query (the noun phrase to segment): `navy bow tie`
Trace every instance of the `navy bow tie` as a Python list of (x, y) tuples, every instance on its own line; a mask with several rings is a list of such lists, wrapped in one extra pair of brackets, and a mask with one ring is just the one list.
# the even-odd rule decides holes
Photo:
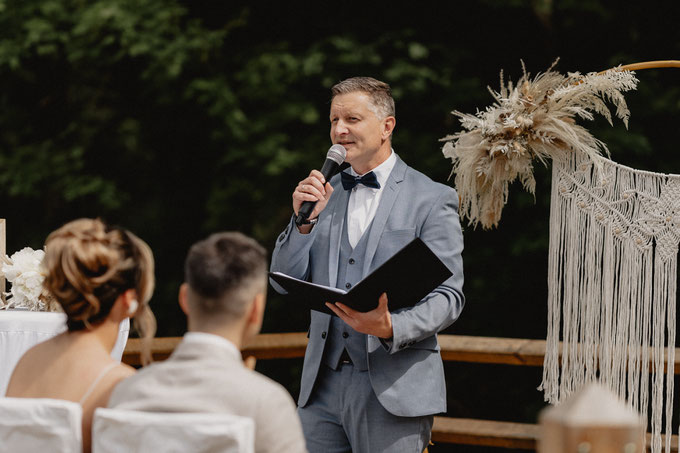
[(372, 171), (362, 176), (353, 176), (346, 172), (341, 172), (341, 181), (343, 186), (345, 190), (350, 190), (354, 188), (357, 184), (362, 184), (370, 188), (380, 189), (380, 185), (374, 172)]

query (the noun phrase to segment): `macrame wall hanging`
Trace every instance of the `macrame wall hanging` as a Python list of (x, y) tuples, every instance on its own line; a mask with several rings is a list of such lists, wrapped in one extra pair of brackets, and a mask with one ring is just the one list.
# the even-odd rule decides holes
[[(680, 176), (659, 174), (632, 169), (599, 157), (597, 163), (579, 154), (571, 154), (567, 158), (553, 160), (548, 277), (548, 333), (542, 388), (548, 401), (556, 403), (584, 385), (598, 378), (647, 418), (648, 406), (651, 401), (652, 452), (661, 452), (662, 413), (665, 405), (665, 433), (671, 433), (676, 325), (676, 287), (678, 243), (680, 239)], [(560, 325), (562, 330), (561, 371), (559, 360)], [(665, 437), (666, 451), (670, 452), (671, 435)], [(652, 393), (650, 402), (649, 388), (650, 371)], [(670, 366), (664, 372), (664, 361)]]
[(547, 401), (556, 404), (587, 383), (598, 379), (627, 400), (629, 405), (646, 416), (651, 405), (652, 453), (660, 453), (662, 446), (662, 417), (665, 411), (666, 451), (670, 451), (674, 371), (677, 259), (680, 236), (680, 177), (636, 170), (615, 163), (601, 154), (609, 155), (606, 145), (575, 123), (575, 118), (592, 119), (595, 112), (611, 121), (611, 115), (604, 101), (611, 101), (616, 108), (615, 114), (626, 123), (629, 115), (622, 93), (636, 88), (638, 82), (632, 70), (659, 67), (680, 67), (680, 61), (642, 63), (615, 68), (601, 73), (561, 75), (551, 69), (532, 79), (526, 71), (516, 86), (501, 84), (500, 92), (491, 92), (497, 103), (474, 115), (452, 112), (460, 118), (464, 131), (444, 138), (443, 155), (452, 159), (456, 187), (461, 198), (460, 216), (467, 217), (470, 224), (490, 228), (498, 225), (511, 181), (519, 179), (527, 190), (534, 193), (533, 160), (553, 162), (552, 196), (551, 202), (548, 292), (548, 331), (542, 388)]

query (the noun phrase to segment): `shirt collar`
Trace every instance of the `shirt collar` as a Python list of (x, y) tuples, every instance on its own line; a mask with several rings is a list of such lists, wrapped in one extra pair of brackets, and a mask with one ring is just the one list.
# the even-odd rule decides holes
[[(384, 187), (390, 174), (396, 163), (396, 154), (392, 148), (391, 153), (389, 157), (382, 163), (372, 170), (375, 174), (377, 179), (380, 184), (381, 188)], [(363, 176), (354, 171), (354, 170), (350, 165), (349, 169), (349, 173), (354, 176)]]
[(186, 332), (183, 341), (187, 343), (200, 344), (210, 344), (227, 350), (229, 353), (240, 361), (242, 360), (241, 354), (238, 348), (230, 341), (223, 337), (213, 334), (202, 332)]

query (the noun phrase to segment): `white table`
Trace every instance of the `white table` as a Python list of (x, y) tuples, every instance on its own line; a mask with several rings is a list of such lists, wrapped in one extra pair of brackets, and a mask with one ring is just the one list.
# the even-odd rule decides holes
[[(66, 315), (62, 313), (42, 312), (34, 312), (22, 310), (0, 310), (0, 396), (4, 396), (6, 389), (15, 366), (24, 353), (33, 346), (50, 338), (66, 330)], [(125, 319), (120, 325), (119, 335), (111, 354), (113, 358), (120, 361), (126, 345), (130, 327), (129, 319)]]

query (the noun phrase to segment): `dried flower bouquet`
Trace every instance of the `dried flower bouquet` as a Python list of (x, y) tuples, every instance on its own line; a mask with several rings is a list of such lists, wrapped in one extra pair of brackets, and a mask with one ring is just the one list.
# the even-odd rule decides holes
[(612, 116), (605, 102), (610, 100), (616, 107), (615, 115), (627, 125), (629, 111), (622, 93), (635, 89), (638, 81), (633, 72), (616, 68), (600, 73), (569, 73), (565, 76), (553, 70), (557, 60), (548, 70), (532, 79), (523, 66), (523, 75), (515, 86), (511, 81), (505, 86), (502, 71), (500, 93), (489, 89), (496, 102), (491, 106), (473, 115), (454, 111), (464, 130), (444, 138), (443, 155), (452, 159), (455, 185), (461, 199), (460, 212), (475, 228), (479, 222), (485, 230), (498, 225), (503, 207), (507, 202), (509, 184), (519, 178), (525, 189), (534, 194), (533, 160), (537, 160), (545, 164), (548, 158), (555, 159), (566, 153), (581, 152), (592, 158), (608, 152), (607, 146), (575, 122), (577, 118), (592, 120), (595, 113), (602, 115), (612, 124)]

